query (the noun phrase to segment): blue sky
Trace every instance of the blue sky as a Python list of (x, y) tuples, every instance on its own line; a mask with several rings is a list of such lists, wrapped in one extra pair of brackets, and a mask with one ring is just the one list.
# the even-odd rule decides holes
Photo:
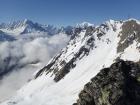
[(131, 17), (139, 19), (140, 17), (140, 0), (0, 0), (0, 22), (7, 22), (15, 20), (20, 20), (25, 18), (41, 23), (46, 24), (63, 25), (71, 25), (85, 21), (87, 21), (93, 23), (98, 24), (106, 20), (113, 19), (118, 20), (122, 19), (126, 19), (129, 17)]

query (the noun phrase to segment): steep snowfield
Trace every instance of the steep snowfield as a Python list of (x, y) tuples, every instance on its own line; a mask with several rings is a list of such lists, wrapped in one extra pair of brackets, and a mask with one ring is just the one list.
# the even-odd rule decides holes
[[(124, 48), (124, 52), (117, 53), (117, 49), (120, 39), (119, 35), (122, 30), (122, 26), (123, 24), (124, 23), (111, 20), (100, 26), (96, 27), (92, 34), (93, 35), (86, 35), (87, 31), (88, 30), (83, 27), (82, 26), (82, 31), (79, 32), (69, 43), (66, 48), (65, 48), (57, 55), (47, 64), (49, 64), (53, 63), (53, 64), (49, 69), (45, 68), (41, 72), (37, 78), (32, 80), (23, 87), (17, 92), (17, 95), (10, 99), (2, 103), (1, 105), (71, 105), (75, 102), (78, 97), (78, 94), (86, 83), (99, 72), (102, 68), (110, 66), (114, 61), (117, 57), (119, 57), (126, 60), (133, 60), (137, 61), (139, 57), (139, 53), (136, 47), (137, 42), (135, 42), (125, 49)], [(87, 54), (81, 53), (80, 52), (80, 56), (76, 56), (77, 57), (75, 61), (73, 62), (77, 66), (70, 68), (69, 72), (65, 74), (62, 78), (56, 82), (54, 80), (57, 74), (61, 73), (61, 71), (65, 67), (65, 63), (67, 64), (77, 54), (83, 46)], [(93, 44), (94, 45), (89, 45), (89, 43), (86, 43), (92, 38), (94, 39)], [(94, 28), (93, 25), (92, 28)], [(63, 60), (63, 65), (62, 63)]]

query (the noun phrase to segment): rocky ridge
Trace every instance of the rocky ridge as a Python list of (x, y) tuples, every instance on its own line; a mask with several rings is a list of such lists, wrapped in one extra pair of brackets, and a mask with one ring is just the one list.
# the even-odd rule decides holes
[(79, 95), (79, 100), (78, 98), (77, 103), (72, 104), (75, 105), (140, 105), (140, 64), (139, 62), (135, 63), (135, 62), (119, 60), (120, 61), (118, 61), (110, 66), (109, 68), (105, 68), (100, 71), (94, 78), (92, 78), (90, 82), (85, 85), (83, 90), (81, 91)]

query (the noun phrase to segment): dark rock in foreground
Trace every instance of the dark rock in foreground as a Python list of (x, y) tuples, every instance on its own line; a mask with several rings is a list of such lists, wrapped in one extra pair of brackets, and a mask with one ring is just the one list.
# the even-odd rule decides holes
[(83, 90), (81, 91), (79, 95), (79, 100), (78, 98), (77, 103), (72, 104), (75, 105), (140, 105), (140, 64), (129, 61), (123, 61), (121, 60), (111, 65), (111, 67), (109, 68), (102, 69), (100, 73), (99, 73), (93, 78), (92, 78), (90, 82), (85, 85)]

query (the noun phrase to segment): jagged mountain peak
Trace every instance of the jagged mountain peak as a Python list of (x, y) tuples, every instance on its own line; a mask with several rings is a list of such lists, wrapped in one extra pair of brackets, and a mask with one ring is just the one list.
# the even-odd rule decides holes
[(2, 23), (0, 26), (0, 30), (1, 30), (6, 33), (11, 33), (18, 34), (27, 33), (37, 30), (37, 31), (42, 30), (44, 29), (41, 27), (42, 26), (37, 23), (32, 22), (31, 20), (25, 19), (24, 20), (12, 21), (14, 22), (6, 23)]
[(21, 20), (14, 21), (7, 23), (3, 23), (1, 24), (1, 28), (13, 29), (16, 28), (22, 27), (26, 25), (33, 24), (33, 22), (32, 21), (27, 19), (25, 19)]
[(56, 34), (58, 30), (57, 28), (52, 25), (43, 25), (32, 21), (28, 19), (23, 19), (25, 20), (14, 21), (7, 24), (8, 23), (2, 23), (0, 26), (0, 30), (4, 31), (6, 33), (10, 33), (10, 34), (12, 33), (17, 35), (31, 33), (41, 32), (45, 32), (49, 34), (49, 35)]
[(32, 22), (32, 21), (28, 19), (24, 19), (23, 22), (25, 23)]
[(24, 20), (13, 21), (9, 23), (1, 23), (0, 26), (0, 30), (6, 33), (11, 34), (18, 35), (32, 33), (45, 33), (49, 35), (54, 35), (60, 33), (64, 33), (68, 35), (71, 35), (73, 33), (73, 29), (76, 28), (72, 26), (58, 27), (55, 26), (50, 24), (40, 24), (36, 22), (31, 21), (33, 20), (26, 19), (22, 19)]
[(93, 24), (85, 21), (81, 23), (76, 25), (77, 29), (79, 27), (83, 28), (91, 26), (95, 27), (94, 26), (94, 24)]

